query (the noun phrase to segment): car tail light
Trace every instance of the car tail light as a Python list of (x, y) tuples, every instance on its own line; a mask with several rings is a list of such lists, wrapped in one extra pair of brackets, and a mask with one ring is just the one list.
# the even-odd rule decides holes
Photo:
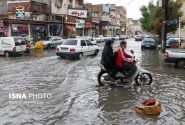
[(14, 47), (13, 49), (14, 53), (16, 51), (16, 47)]
[(76, 49), (72, 48), (71, 47), (70, 52), (75, 52), (75, 50)]
[(166, 51), (164, 55), (165, 57), (169, 57), (169, 53)]
[(56, 52), (59, 52), (59, 48), (56, 48)]

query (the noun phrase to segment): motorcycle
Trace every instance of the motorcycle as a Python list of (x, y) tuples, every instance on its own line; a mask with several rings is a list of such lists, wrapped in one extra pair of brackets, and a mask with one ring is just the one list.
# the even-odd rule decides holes
[[(110, 77), (111, 71), (106, 70), (103, 66), (104, 65), (100, 65), (101, 70), (100, 71), (98, 74), (98, 82), (100, 86), (103, 86), (107, 84), (112, 85), (112, 84), (116, 84), (120, 86), (120, 85), (123, 86), (128, 84), (124, 82), (126, 78), (125, 79), (126, 73), (125, 71), (125, 73), (121, 72), (116, 73), (115, 77), (113, 78), (114, 77)], [(145, 85), (150, 85), (152, 82), (152, 75), (147, 71), (139, 67), (137, 64), (138, 61), (134, 58), (136, 57), (134, 56), (133, 57), (132, 59), (136, 66), (136, 68), (135, 72), (132, 77), (132, 81), (131, 85), (135, 85), (134, 84), (138, 86)], [(129, 51), (134, 55), (134, 52), (133, 50)], [(111, 78), (111, 80), (109, 79)], [(134, 82), (135, 80), (135, 84)]]

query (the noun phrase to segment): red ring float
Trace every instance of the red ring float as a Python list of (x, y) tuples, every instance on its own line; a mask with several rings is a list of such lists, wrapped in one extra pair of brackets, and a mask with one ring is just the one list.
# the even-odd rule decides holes
[(155, 115), (160, 114), (161, 110), (161, 105), (160, 101), (153, 99), (150, 99), (142, 101), (141, 106), (135, 106), (134, 110), (139, 113), (147, 115)]

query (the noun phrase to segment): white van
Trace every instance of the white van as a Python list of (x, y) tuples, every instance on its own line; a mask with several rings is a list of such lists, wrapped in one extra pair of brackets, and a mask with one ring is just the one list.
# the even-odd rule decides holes
[(20, 54), (24, 54), (22, 53), (26, 52), (26, 42), (24, 38), (22, 37), (0, 37), (0, 55), (3, 55), (7, 57), (12, 56), (13, 56)]

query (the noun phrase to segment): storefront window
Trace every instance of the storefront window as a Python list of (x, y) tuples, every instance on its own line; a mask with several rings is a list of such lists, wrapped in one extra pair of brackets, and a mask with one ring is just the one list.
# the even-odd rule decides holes
[(62, 25), (58, 24), (58, 25), (51, 24), (50, 27), (50, 35), (55, 36), (60, 36), (63, 29)]
[(31, 32), (33, 39), (35, 42), (46, 37), (47, 37), (47, 27), (45, 26), (35, 25), (31, 25)]
[(27, 25), (13, 24), (12, 23), (11, 32), (12, 36), (28, 36), (28, 26)]

